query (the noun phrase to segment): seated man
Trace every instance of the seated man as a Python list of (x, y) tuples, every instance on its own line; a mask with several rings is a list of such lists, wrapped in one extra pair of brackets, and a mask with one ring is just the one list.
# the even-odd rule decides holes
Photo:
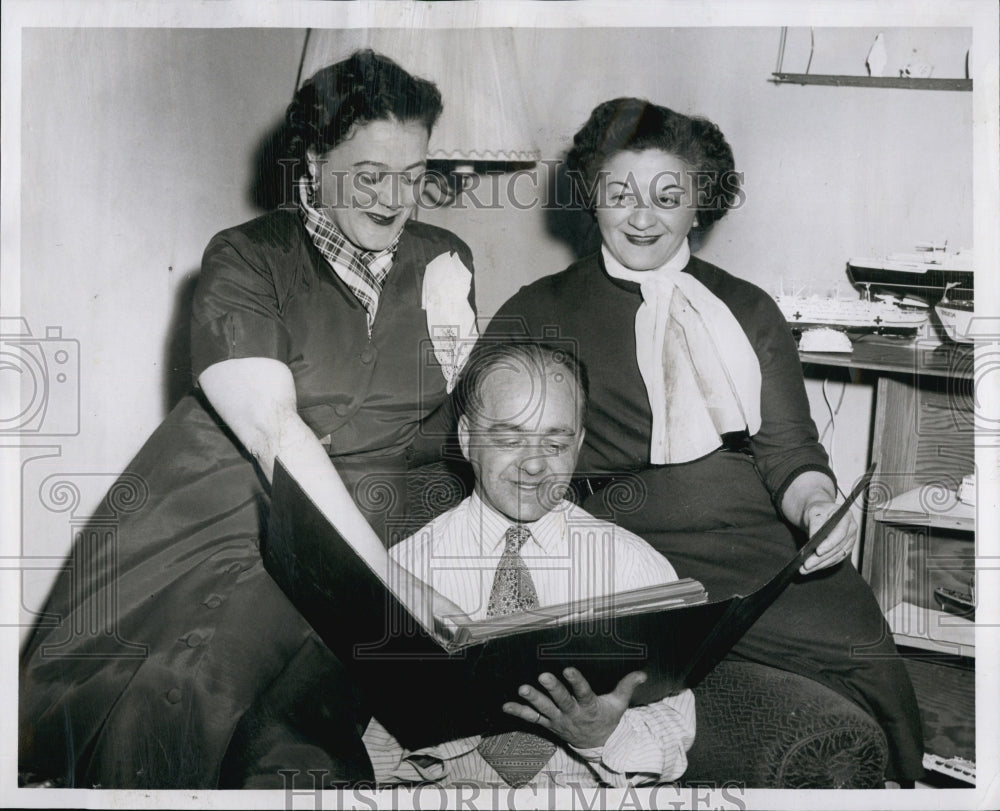
[[(462, 451), (475, 470), (474, 494), (389, 551), (394, 559), (476, 619), (675, 581), (673, 566), (637, 536), (594, 517), (563, 499), (582, 443), (586, 385), (580, 366), (563, 350), (540, 344), (518, 343), (479, 348), (458, 383), (459, 437)], [(610, 694), (596, 695), (578, 670), (567, 668), (561, 674), (567, 684), (549, 672), (538, 676), (543, 690), (523, 684), (518, 691), (522, 703), (507, 702), (502, 710), (538, 726), (540, 735), (521, 732), (451, 741), (416, 751), (407, 751), (374, 719), (363, 736), (379, 783), (430, 781), (443, 785), (477, 783), (519, 786), (527, 783), (588, 786), (667, 781), (681, 776), (695, 732), (694, 699), (689, 690), (647, 706), (628, 708), (632, 693), (646, 676), (639, 672), (627, 674)]]

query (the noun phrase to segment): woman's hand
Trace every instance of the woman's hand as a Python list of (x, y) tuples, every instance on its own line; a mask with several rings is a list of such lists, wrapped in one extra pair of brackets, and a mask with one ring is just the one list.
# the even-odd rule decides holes
[(548, 695), (528, 685), (522, 685), (517, 692), (530, 706), (509, 701), (502, 706), (504, 712), (553, 731), (569, 744), (578, 749), (601, 747), (616, 729), (636, 688), (646, 680), (646, 675), (638, 671), (630, 673), (621, 679), (612, 692), (604, 695), (596, 695), (579, 671), (571, 667), (563, 669), (563, 676), (572, 688), (572, 693), (552, 673), (541, 673), (538, 681), (547, 690)]
[[(850, 557), (858, 536), (858, 527), (852, 514), (848, 512), (834, 528), (830, 534), (817, 548), (816, 552), (805, 561), (800, 569), (801, 574), (808, 574), (837, 564)], [(830, 515), (837, 509), (838, 505), (832, 501), (816, 502), (806, 512), (806, 529), (811, 537), (825, 522)]]
[[(781, 508), (786, 518), (812, 536), (837, 508), (835, 486), (828, 476), (818, 471), (805, 471), (793, 480), (782, 497)], [(858, 526), (853, 516), (849, 512), (799, 569), (802, 574), (809, 574), (840, 563), (850, 556), (858, 537)]]

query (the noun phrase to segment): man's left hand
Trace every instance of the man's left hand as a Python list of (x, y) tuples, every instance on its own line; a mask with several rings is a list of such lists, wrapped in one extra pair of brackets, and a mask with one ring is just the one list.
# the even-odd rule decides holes
[(579, 749), (601, 747), (615, 730), (630, 701), (635, 689), (646, 680), (646, 675), (638, 671), (630, 673), (621, 679), (612, 692), (602, 695), (595, 694), (580, 672), (573, 667), (563, 669), (563, 675), (572, 692), (552, 673), (542, 673), (538, 680), (548, 694), (528, 685), (521, 685), (518, 693), (528, 704), (508, 702), (503, 705), (504, 712), (551, 730), (571, 745)]

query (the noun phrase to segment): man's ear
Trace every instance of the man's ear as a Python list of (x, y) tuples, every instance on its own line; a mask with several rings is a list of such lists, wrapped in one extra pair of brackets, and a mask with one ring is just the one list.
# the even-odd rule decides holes
[(579, 432), (576, 444), (576, 451), (578, 455), (581, 449), (585, 436), (585, 429), (581, 428)]
[(463, 455), (467, 461), (471, 461), (469, 455), (470, 434), (468, 418), (464, 414), (459, 417), (458, 421), (457, 430), (460, 447)]

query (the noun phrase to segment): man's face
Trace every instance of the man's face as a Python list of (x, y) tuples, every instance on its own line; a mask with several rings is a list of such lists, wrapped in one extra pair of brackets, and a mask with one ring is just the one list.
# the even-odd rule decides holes
[(530, 522), (538, 519), (558, 505), (566, 490), (582, 443), (581, 394), (571, 374), (562, 366), (552, 365), (542, 369), (511, 365), (497, 367), (486, 378), (481, 389), (482, 406), (459, 419), (459, 438), (463, 452), (475, 469), (476, 491), (482, 500), (514, 522)]

